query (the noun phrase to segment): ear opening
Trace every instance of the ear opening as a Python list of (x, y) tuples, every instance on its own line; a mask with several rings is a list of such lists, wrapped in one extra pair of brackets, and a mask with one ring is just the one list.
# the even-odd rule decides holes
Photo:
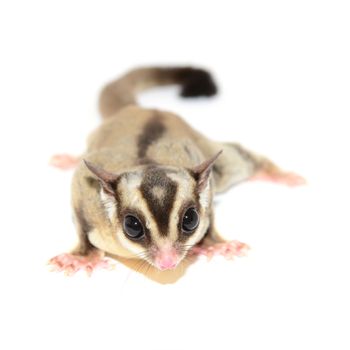
[(223, 151), (224, 150), (220, 150), (218, 153), (209, 159), (196, 166), (196, 167), (192, 169), (195, 175), (196, 181), (197, 179), (197, 187), (199, 192), (203, 191), (206, 188), (211, 172), (213, 166), (218, 157), (220, 156)]
[(115, 193), (115, 186), (114, 186), (118, 178), (118, 175), (108, 172), (102, 168), (84, 159), (84, 162), (86, 166), (98, 179), (103, 189), (106, 193), (110, 195), (114, 195)]

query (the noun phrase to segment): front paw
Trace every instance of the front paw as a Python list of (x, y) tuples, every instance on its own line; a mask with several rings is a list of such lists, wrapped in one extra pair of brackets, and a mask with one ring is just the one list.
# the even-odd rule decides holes
[(81, 270), (85, 271), (89, 276), (91, 275), (94, 270), (99, 269), (105, 269), (110, 270), (114, 268), (113, 263), (108, 259), (102, 257), (99, 253), (94, 252), (84, 256), (67, 253), (61, 254), (51, 259), (48, 263), (52, 268), (53, 271), (62, 272), (66, 273), (64, 275), (70, 276)]
[(192, 253), (199, 255), (203, 255), (210, 259), (215, 255), (219, 255), (223, 256), (227, 259), (231, 260), (235, 257), (241, 257), (246, 255), (246, 251), (250, 249), (248, 245), (244, 243), (235, 240), (221, 243), (215, 243), (211, 245), (202, 245), (196, 246), (192, 248)]

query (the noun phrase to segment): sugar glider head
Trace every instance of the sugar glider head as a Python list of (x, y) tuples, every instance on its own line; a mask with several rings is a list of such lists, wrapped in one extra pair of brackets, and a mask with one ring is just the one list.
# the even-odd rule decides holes
[(85, 162), (90, 171), (96, 175), (101, 185), (100, 198), (106, 214), (106, 220), (110, 220), (120, 244), (137, 258), (144, 259), (160, 270), (174, 269), (194, 245), (201, 241), (208, 230), (210, 225), (212, 200), (212, 191), (210, 177), (212, 166), (220, 153), (191, 169), (170, 166), (150, 165), (142, 166), (120, 174), (112, 174), (89, 162)]

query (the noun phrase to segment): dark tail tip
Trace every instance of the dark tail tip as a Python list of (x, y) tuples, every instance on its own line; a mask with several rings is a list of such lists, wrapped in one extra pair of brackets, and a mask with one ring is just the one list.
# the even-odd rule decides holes
[(216, 85), (210, 73), (207, 71), (201, 69), (189, 68), (184, 68), (181, 75), (183, 75), (181, 81), (182, 84), (181, 97), (187, 97), (212, 96), (216, 94), (218, 90)]

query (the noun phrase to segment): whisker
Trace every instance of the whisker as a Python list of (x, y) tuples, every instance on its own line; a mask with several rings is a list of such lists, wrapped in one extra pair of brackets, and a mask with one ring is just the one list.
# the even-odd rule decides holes
[(134, 253), (135, 258), (136, 257), (143, 258), (149, 258), (150, 256), (150, 252), (147, 250), (145, 250), (139, 253)]
[[(136, 272), (141, 273), (143, 273), (143, 271), (140, 271), (147, 265), (149, 265), (147, 261), (145, 260), (143, 261), (142, 262), (142, 263), (138, 268), (136, 271)], [(147, 273), (148, 269), (147, 269), (145, 274)]]
[(123, 288), (129, 280), (132, 274), (139, 272), (139, 271), (142, 267), (147, 261), (143, 259), (140, 259), (135, 267), (136, 268), (129, 269), (129, 272), (123, 284)]
[(129, 273), (127, 275), (127, 277), (126, 277), (122, 286), (122, 288), (123, 290), (126, 284), (129, 280), (131, 276), (134, 272), (134, 271), (133, 269), (129, 269)]
[(145, 276), (148, 277), (148, 273), (150, 269), (152, 266), (151, 264), (148, 264), (147, 269), (145, 273)]

